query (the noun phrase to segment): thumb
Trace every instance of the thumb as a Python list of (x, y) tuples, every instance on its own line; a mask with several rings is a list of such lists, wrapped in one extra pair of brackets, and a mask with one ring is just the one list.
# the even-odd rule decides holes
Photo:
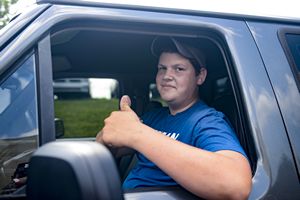
[(120, 107), (121, 111), (131, 111), (130, 105), (131, 107), (131, 101), (129, 96), (128, 95), (124, 95), (124, 97), (123, 95), (120, 101)]

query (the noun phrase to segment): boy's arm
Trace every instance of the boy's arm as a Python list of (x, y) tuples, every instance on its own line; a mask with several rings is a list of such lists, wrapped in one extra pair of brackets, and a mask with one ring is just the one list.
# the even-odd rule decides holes
[(172, 139), (141, 123), (137, 116), (128, 105), (121, 103), (121, 111), (113, 112), (105, 121), (105, 125), (101, 132), (103, 132), (102, 139), (104, 143), (118, 147), (129, 147), (134, 149), (141, 153), (158, 166), (162, 170), (175, 180), (175, 181), (186, 189), (200, 197), (208, 199), (247, 199), (251, 189), (252, 177), (250, 166), (246, 158), (242, 155), (236, 152), (227, 150), (215, 152), (209, 152), (183, 143)]

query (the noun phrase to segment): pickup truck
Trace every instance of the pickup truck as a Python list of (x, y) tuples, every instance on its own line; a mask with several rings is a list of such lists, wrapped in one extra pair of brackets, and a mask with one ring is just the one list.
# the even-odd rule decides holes
[[(106, 148), (92, 141), (96, 138), (58, 139), (67, 127), (62, 119), (57, 120), (53, 86), (53, 80), (77, 78), (106, 78), (118, 80), (117, 98), (127, 93), (133, 101), (131, 106), (139, 116), (143, 114), (154, 101), (155, 93), (155, 72), (156, 59), (151, 55), (150, 46), (155, 37), (167, 35), (191, 39), (205, 52), (208, 72), (207, 82), (200, 88), (205, 102), (226, 114), (234, 128), (251, 164), (252, 174), (252, 189), (249, 199), (300, 199), (300, 16), (277, 16), (270, 13), (263, 14), (260, 7), (246, 13), (242, 5), (229, 9), (225, 1), (215, 6), (210, 6), (204, 1), (175, 3), (171, 5), (161, 2), (136, 3), (116, 1), (69, 0), (37, 0), (36, 4), (25, 10), (0, 31), (0, 199), (195, 199), (193, 195), (181, 188), (145, 188), (122, 192), (121, 183), (131, 166), (132, 158), (122, 158), (116, 161)], [(92, 179), (97, 176), (99, 180)]]

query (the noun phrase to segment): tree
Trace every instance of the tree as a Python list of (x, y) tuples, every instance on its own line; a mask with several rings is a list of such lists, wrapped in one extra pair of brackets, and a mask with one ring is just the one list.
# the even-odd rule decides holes
[(11, 5), (16, 3), (19, 0), (0, 0), (0, 28), (4, 27), (7, 24), (10, 19), (8, 13), (9, 15), (9, 10)]

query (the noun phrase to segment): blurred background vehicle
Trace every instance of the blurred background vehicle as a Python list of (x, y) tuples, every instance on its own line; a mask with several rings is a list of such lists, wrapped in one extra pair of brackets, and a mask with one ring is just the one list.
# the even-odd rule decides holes
[(90, 96), (90, 84), (89, 79), (85, 78), (65, 78), (63, 79), (58, 79), (54, 80), (53, 84), (54, 94), (58, 98), (72, 98), (76, 97), (89, 98)]

